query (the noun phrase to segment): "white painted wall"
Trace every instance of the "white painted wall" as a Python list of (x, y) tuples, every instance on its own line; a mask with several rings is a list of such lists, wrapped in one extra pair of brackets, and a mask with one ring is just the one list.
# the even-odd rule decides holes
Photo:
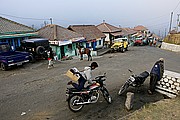
[(109, 33), (104, 33), (106, 37), (105, 40), (106, 42), (110, 42), (110, 40)]
[[(102, 48), (104, 44), (104, 43), (103, 39), (100, 38), (95, 41), (97, 41), (97, 45), (96, 48)], [(101, 45), (100, 43), (101, 40)]]
[(162, 49), (170, 50), (176, 52), (180, 52), (180, 45), (177, 45), (163, 42), (161, 48)]

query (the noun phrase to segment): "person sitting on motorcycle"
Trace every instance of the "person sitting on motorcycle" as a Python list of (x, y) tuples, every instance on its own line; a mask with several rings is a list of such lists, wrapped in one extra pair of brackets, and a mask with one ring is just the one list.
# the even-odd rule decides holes
[(97, 62), (92, 62), (90, 66), (89, 67), (85, 67), (83, 71), (81, 72), (77, 72), (79, 71), (75, 70), (74, 74), (79, 74), (80, 78), (78, 80), (78, 84), (76, 83), (71, 82), (73, 81), (68, 82), (68, 85), (71, 85), (75, 88), (80, 91), (83, 89), (86, 82), (87, 80), (89, 84), (93, 84), (92, 77), (92, 70), (93, 70), (98, 67), (98, 66)]
[(152, 69), (151, 68), (150, 77), (150, 86), (148, 92), (149, 94), (153, 94), (154, 90), (155, 92), (155, 87), (157, 83), (157, 81), (158, 81), (162, 78), (164, 71), (164, 59), (162, 58), (160, 58), (154, 65)]

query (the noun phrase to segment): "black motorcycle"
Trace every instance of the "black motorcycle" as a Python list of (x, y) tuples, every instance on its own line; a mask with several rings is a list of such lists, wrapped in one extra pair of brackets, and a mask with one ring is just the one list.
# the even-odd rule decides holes
[(122, 95), (127, 89), (129, 86), (135, 87), (139, 87), (144, 83), (145, 79), (149, 76), (149, 72), (145, 71), (141, 73), (138, 75), (134, 74), (134, 72), (133, 71), (129, 69), (129, 72), (132, 73), (132, 74), (125, 83), (120, 89), (118, 93), (118, 95)]
[(67, 88), (66, 93), (67, 99), (66, 99), (68, 102), (68, 106), (71, 111), (76, 112), (80, 111), (84, 106), (86, 104), (96, 103), (98, 101), (100, 92), (100, 90), (103, 96), (107, 102), (107, 103), (111, 104), (112, 102), (112, 98), (109, 93), (107, 89), (105, 87), (104, 81), (106, 80), (105, 77), (106, 77), (105, 74), (103, 75), (98, 76), (92, 81), (95, 81), (95, 83), (80, 91), (76, 90), (78, 89), (72, 88)]

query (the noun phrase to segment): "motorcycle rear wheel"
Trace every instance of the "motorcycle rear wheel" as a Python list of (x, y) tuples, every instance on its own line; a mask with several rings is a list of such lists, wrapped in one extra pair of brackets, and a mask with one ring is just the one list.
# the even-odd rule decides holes
[(122, 95), (127, 89), (129, 86), (128, 82), (127, 84), (126, 82), (120, 89), (118, 93), (118, 95)]
[(77, 112), (81, 110), (84, 106), (83, 104), (79, 105), (76, 104), (79, 103), (83, 103), (84, 101), (82, 97), (83, 96), (77, 95), (73, 95), (73, 97), (72, 95), (68, 101), (68, 105), (70, 110), (74, 112)]
[(112, 98), (109, 93), (107, 89), (104, 87), (103, 86), (102, 92), (104, 99), (108, 102), (106, 103), (111, 104), (112, 102)]

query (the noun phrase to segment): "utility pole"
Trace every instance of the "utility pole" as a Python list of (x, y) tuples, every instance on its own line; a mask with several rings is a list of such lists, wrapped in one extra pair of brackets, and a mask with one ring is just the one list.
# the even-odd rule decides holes
[(178, 33), (179, 21), (179, 16), (180, 14), (177, 14), (178, 18), (177, 16), (177, 31)]
[(170, 23), (169, 32), (170, 34), (172, 22), (173, 12), (171, 12), (171, 16)]
[(165, 34), (164, 39), (166, 37), (166, 33), (167, 29), (165, 27)]
[(50, 22), (52, 25), (52, 18), (50, 18)]

